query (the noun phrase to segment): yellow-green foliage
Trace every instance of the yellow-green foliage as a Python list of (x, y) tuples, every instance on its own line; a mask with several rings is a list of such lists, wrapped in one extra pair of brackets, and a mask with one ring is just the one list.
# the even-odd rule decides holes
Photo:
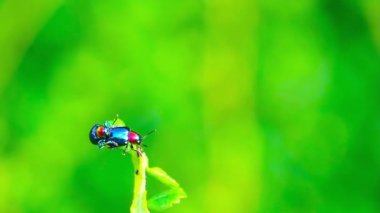
[[(95, 123), (119, 114), (129, 127), (142, 134), (157, 128), (157, 133), (145, 139), (147, 146), (144, 150), (149, 157), (151, 165), (160, 167), (177, 180), (186, 192), (188, 197), (164, 212), (380, 212), (379, 195), (380, 171), (380, 101), (379, 96), (380, 74), (380, 0), (348, 1), (336, 0), (282, 1), (229, 0), (215, 1), (190, 0), (176, 1), (93, 0), (89, 1), (65, 0), (0, 0), (0, 212), (129, 212), (133, 196), (134, 170), (130, 155), (122, 156), (120, 151), (99, 150), (89, 142), (88, 132)], [(148, 200), (171, 188), (147, 175)], [(148, 201), (148, 206), (161, 206)], [(169, 192), (166, 197), (176, 198)]]

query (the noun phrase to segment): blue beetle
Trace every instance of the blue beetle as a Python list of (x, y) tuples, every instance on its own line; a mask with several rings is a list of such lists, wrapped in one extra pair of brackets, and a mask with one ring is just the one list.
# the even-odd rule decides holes
[[(144, 138), (148, 135), (154, 132), (155, 130), (151, 131), (146, 136), (142, 136), (138, 133), (134, 131), (130, 130), (130, 128), (126, 126), (114, 126), (115, 123), (118, 118), (116, 118), (113, 123), (107, 121), (103, 124), (95, 124), (91, 129), (89, 135), (90, 140), (92, 144), (96, 145), (100, 148), (107, 147), (112, 149), (115, 148), (125, 146), (127, 152), (128, 144), (130, 143), (132, 149), (136, 151), (140, 155), (142, 154), (142, 150), (140, 146)], [(134, 149), (133, 145), (137, 145), (137, 149)]]

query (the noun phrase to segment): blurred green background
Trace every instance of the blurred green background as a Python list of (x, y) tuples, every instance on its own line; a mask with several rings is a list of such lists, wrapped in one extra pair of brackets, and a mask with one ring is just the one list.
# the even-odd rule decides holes
[[(355, 1), (331, 0), (289, 1), (252, 1), (246, 0), (224, 1), (122, 1), (0, 0), (0, 212), (128, 212), (132, 197), (133, 173), (131, 159), (121, 155), (121, 151), (99, 150), (88, 141), (88, 133), (93, 124), (114, 118), (117, 113), (134, 130), (144, 133), (156, 128), (158, 132), (147, 140), (150, 165), (163, 168), (182, 185), (189, 197), (165, 212), (380, 212), (380, 2), (371, 0)], [(148, 196), (163, 190), (164, 186), (148, 178)]]

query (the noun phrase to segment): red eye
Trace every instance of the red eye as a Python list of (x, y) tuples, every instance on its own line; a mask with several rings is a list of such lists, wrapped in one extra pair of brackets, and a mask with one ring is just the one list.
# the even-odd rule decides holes
[(99, 126), (96, 131), (96, 135), (99, 137), (104, 137), (105, 133), (104, 127), (103, 126)]

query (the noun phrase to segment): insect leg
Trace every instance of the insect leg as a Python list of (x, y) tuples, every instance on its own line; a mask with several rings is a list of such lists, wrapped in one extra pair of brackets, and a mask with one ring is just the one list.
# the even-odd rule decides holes
[(97, 146), (101, 149), (104, 148), (105, 144), (106, 144), (106, 140), (102, 139), (103, 140), (99, 140), (97, 145), (99, 145)]
[(137, 153), (138, 157), (142, 156), (143, 151), (142, 150), (140, 146), (136, 145), (138, 147), (136, 148), (131, 144), (130, 148), (131, 146), (131, 150), (135, 151)]

